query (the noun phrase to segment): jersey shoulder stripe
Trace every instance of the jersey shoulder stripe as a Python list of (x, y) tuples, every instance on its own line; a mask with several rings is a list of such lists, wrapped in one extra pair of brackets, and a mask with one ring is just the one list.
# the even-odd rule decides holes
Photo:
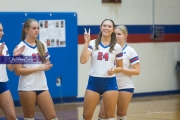
[(135, 57), (131, 59), (130, 58), (130, 63), (132, 63), (138, 60), (139, 60), (138, 56)]
[(116, 57), (122, 57), (123, 55), (122, 51), (121, 53), (117, 54)]
[(87, 47), (92, 50), (92, 46), (90, 45)]
[(46, 57), (50, 55), (48, 51), (46, 54)]

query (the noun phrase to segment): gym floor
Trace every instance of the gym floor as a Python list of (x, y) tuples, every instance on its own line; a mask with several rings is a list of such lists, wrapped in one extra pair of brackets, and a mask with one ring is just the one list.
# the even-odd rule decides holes
[[(129, 106), (127, 118), (129, 120), (180, 120), (180, 94), (175, 94), (177, 95), (167, 95), (159, 96), (145, 97), (141, 97), (133, 98)], [(83, 103), (81, 102), (77, 102), (79, 103), (67, 103), (55, 104), (55, 107), (59, 120), (80, 120), (81, 116), (82, 118), (83, 107)], [(35, 116), (35, 120), (44, 120), (44, 118), (37, 106), (35, 110), (36, 111)], [(23, 113), (21, 107), (16, 107), (16, 110), (17, 116), (19, 120), (23, 120)], [(97, 120), (98, 118), (99, 105), (98, 105), (94, 113), (92, 120)], [(0, 120), (5, 120), (2, 110), (0, 110)]]

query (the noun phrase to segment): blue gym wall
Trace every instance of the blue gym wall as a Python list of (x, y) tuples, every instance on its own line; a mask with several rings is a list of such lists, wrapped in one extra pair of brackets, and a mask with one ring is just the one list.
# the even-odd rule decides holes
[[(77, 81), (78, 77), (77, 70), (78, 72), (77, 64), (78, 66), (77, 59), (78, 54), (77, 49), (78, 45), (77, 18), (77, 14), (73, 12), (50, 12), (52, 13), (46, 12), (1, 12), (0, 15), (0, 21), (2, 22), (4, 29), (4, 33), (5, 33), (1, 41), (1, 42), (5, 42), (9, 50), (10, 55), (12, 55), (12, 52), (16, 45), (18, 45), (21, 39), (21, 36), (22, 26), (26, 19), (31, 18), (33, 18), (37, 20), (37, 21), (42, 20), (65, 20), (65, 24), (66, 28), (65, 27), (66, 39), (66, 47), (47, 48), (51, 56), (50, 59), (53, 64), (53, 66), (50, 70), (46, 72), (46, 74), (49, 90), (51, 95), (54, 100), (59, 99), (62, 97), (64, 98), (75, 97), (77, 96), (77, 88), (78, 86)], [(17, 93), (18, 82), (19, 76), (16, 76), (14, 72), (9, 72), (7, 69), (9, 80), (8, 85), (12, 94), (14, 101), (19, 101), (18, 92)], [(56, 86), (56, 80), (59, 76), (61, 79), (61, 86)]]

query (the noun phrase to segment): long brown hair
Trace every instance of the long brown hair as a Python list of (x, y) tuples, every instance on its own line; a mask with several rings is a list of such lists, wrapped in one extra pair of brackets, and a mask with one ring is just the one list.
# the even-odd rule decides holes
[[(45, 62), (45, 49), (44, 45), (40, 40), (36, 39), (35, 42), (36, 42), (39, 55), (40, 56), (43, 63)], [(23, 27), (22, 32), (22, 36), (21, 40), (24, 41), (26, 38), (26, 34), (25, 29), (29, 29), (32, 22), (38, 22), (34, 19), (27, 19), (24, 24)]]
[[(109, 52), (112, 52), (114, 49), (114, 47), (116, 43), (116, 35), (114, 31), (111, 35), (111, 39)], [(96, 50), (100, 49), (98, 47), (99, 43), (100, 44), (102, 36), (102, 32), (101, 31), (98, 35), (98, 36), (95, 43)], [(113, 20), (109, 19), (107, 19), (103, 20), (103, 22), (101, 23), (101, 27), (105, 21), (111, 21), (113, 25), (113, 30), (115, 28), (115, 24)]]

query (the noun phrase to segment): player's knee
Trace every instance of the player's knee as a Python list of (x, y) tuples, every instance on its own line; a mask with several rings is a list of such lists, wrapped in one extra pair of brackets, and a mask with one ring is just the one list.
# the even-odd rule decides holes
[(46, 117), (47, 120), (57, 120), (59, 119), (55, 116), (51, 117), (53, 116), (49, 117)]
[(92, 116), (87, 114), (85, 115), (83, 115), (83, 119), (81, 120), (92, 119)]
[(125, 111), (117, 111), (117, 116), (126, 116), (127, 112)]
[(12, 120), (16, 120), (17, 119), (15, 114), (13, 115), (11, 115), (7, 116), (7, 119)]
[(27, 118), (31, 118), (29, 119), (33, 118), (34, 120), (34, 113), (32, 112), (24, 112), (24, 119)]
[(58, 119), (55, 113), (51, 114), (49, 114), (44, 117), (48, 120), (58, 120)]
[(82, 120), (90, 119), (91, 120), (93, 118), (91, 117), (83, 117), (83, 119)]
[(99, 116), (98, 120), (106, 120), (104, 118), (100, 118)]
[(105, 119), (105, 117), (104, 113), (100, 113), (99, 112), (98, 117), (102, 119), (99, 120), (104, 119)]
[(50, 119), (53, 120), (58, 120), (58, 118), (52, 118), (54, 119)]
[(86, 117), (86, 118), (82, 116), (81, 120), (83, 120), (90, 119)]
[(111, 120), (110, 118), (114, 118), (114, 115), (107, 115), (106, 118), (108, 120), (110, 119)]
[(105, 112), (105, 116), (106, 120), (108, 118), (114, 118), (116, 116), (114, 114), (106, 113)]

